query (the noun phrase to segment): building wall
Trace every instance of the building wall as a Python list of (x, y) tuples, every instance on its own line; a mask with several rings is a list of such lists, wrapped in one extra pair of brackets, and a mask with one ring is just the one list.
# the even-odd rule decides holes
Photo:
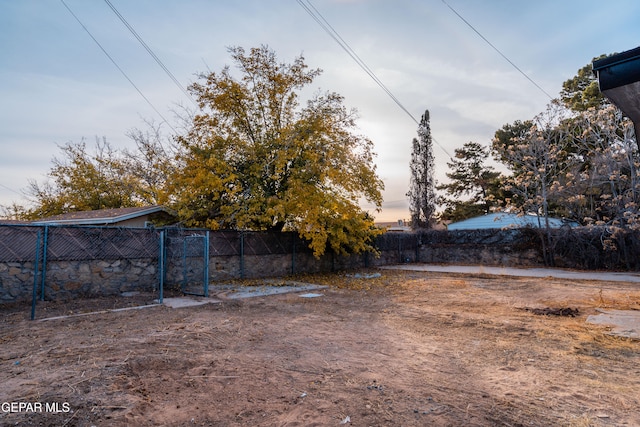
[(149, 220), (149, 215), (145, 215), (140, 217), (134, 218), (128, 220), (122, 221), (112, 225), (112, 226), (121, 227), (138, 227), (140, 228), (145, 227), (146, 222), (150, 221)]

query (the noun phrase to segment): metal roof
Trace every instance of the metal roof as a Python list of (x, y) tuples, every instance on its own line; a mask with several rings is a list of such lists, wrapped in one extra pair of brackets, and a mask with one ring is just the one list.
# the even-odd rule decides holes
[(86, 211), (73, 212), (44, 218), (34, 221), (30, 224), (41, 225), (47, 224), (58, 225), (68, 224), (79, 225), (102, 225), (113, 224), (146, 215), (158, 212), (171, 212), (163, 206), (148, 206), (146, 207), (118, 208)]
[[(497, 213), (492, 213), (449, 224), (447, 227), (448, 230), (465, 230), (517, 228), (528, 227), (541, 228), (545, 227), (545, 222), (544, 217), (539, 217), (536, 215), (530, 214), (519, 216), (518, 214), (510, 213), (501, 212)], [(569, 223), (557, 218), (549, 218), (549, 224), (551, 228), (559, 228), (565, 224), (576, 225), (575, 223)]]

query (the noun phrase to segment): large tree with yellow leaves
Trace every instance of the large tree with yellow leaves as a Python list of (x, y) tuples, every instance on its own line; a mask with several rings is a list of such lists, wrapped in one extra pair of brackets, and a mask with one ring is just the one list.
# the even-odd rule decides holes
[(330, 248), (337, 253), (356, 253), (372, 249), (371, 240), (377, 233), (371, 216), (360, 208), (359, 201), (366, 201), (381, 207), (383, 183), (376, 174), (372, 141), (355, 132), (356, 111), (345, 108), (342, 96), (332, 92), (318, 93), (312, 96), (302, 106), (301, 93), (322, 71), (318, 69), (309, 69), (300, 55), (291, 64), (278, 62), (276, 55), (270, 48), (263, 46), (246, 52), (242, 47), (228, 49), (238, 71), (237, 77), (230, 67), (201, 76), (201, 80), (189, 88), (196, 97), (202, 110), (195, 117), (190, 131), (177, 139), (184, 149), (180, 158), (180, 172), (175, 180), (176, 208), (189, 226), (202, 226), (214, 229), (229, 228), (247, 230), (294, 230), (309, 242), (317, 257)]

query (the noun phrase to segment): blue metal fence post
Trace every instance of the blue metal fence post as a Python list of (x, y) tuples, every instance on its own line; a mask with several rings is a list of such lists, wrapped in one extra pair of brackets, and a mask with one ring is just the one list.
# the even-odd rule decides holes
[(209, 253), (210, 235), (210, 231), (206, 231), (204, 247), (204, 256), (203, 254), (204, 262), (204, 296), (208, 298), (209, 276)]
[(159, 303), (162, 304), (163, 302), (163, 293), (165, 274), (165, 231), (161, 229), (159, 237), (159, 275)]
[(241, 231), (240, 234), (240, 279), (244, 279), (245, 275), (244, 256), (244, 232)]
[(41, 301), (44, 301), (45, 295), (45, 288), (46, 270), (47, 256), (48, 236), (49, 226), (45, 224), (44, 228), (43, 247), (43, 254), (41, 274), (42, 275), (41, 280)]
[(181, 290), (184, 294), (186, 289), (187, 281), (187, 250), (187, 235), (183, 240), (183, 277)]
[(31, 316), (31, 320), (35, 320), (35, 312), (37, 296), (38, 273), (39, 255), (40, 249), (41, 230), (38, 230), (37, 237), (35, 257), (34, 276), (32, 299)]

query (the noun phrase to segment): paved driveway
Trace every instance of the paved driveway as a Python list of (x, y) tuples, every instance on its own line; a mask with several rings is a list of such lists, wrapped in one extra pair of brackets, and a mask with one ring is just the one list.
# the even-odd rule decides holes
[(396, 265), (380, 267), (386, 269), (397, 269), (415, 271), (426, 271), (498, 275), (514, 276), (535, 277), (553, 277), (565, 279), (631, 282), (636, 282), (640, 283), (640, 274), (633, 273), (609, 272), (582, 271), (562, 269), (538, 268), (522, 268), (455, 265), (419, 264), (400, 264)]

